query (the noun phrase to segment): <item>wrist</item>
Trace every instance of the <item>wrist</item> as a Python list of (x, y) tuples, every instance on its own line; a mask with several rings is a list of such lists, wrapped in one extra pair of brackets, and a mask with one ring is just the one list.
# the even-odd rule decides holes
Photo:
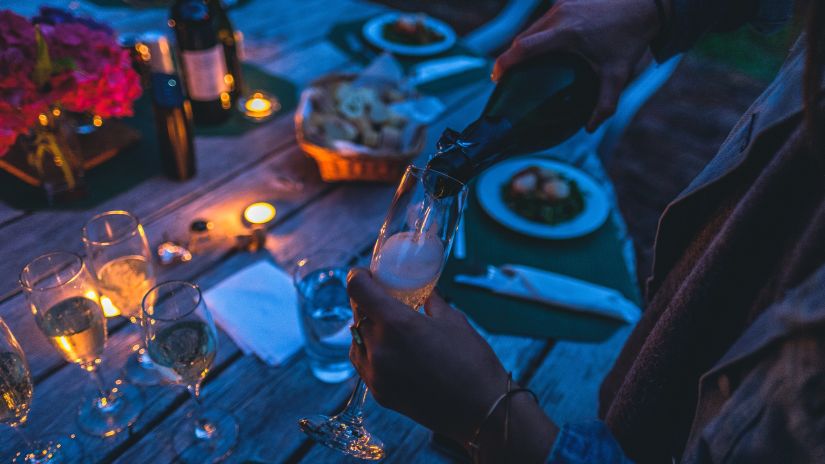
[[(520, 392), (509, 397), (509, 406), (505, 400), (499, 404), (482, 427), (477, 440), (478, 462), (544, 462), (555, 440), (558, 429), (528, 392)], [(511, 389), (515, 390), (519, 387), (515, 383)]]

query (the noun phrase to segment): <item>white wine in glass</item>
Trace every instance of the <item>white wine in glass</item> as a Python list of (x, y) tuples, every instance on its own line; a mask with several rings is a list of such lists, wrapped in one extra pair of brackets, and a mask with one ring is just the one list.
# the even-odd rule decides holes
[[(409, 166), (401, 180), (374, 247), (370, 268), (374, 278), (389, 294), (413, 310), (418, 310), (430, 296), (444, 267), (466, 199), (467, 189), (463, 183), (436, 171)], [(363, 408), (368, 388), (360, 378), (355, 389), (343, 411), (332, 417), (321, 415), (304, 418), (299, 421), (300, 428), (317, 442), (346, 454), (362, 459), (375, 460), (383, 459), (386, 454), (382, 442), (364, 427)], [(437, 196), (433, 186), (439, 187)]]
[(81, 402), (78, 423), (85, 432), (97, 436), (110, 437), (124, 430), (136, 421), (143, 409), (143, 396), (141, 391), (133, 386), (122, 382), (110, 390), (105, 389), (99, 371), (107, 338), (106, 325), (96, 284), (81, 257), (70, 252), (55, 252), (40, 256), (25, 266), (20, 276), (20, 282), (39, 329), (66, 361), (76, 364), (86, 371), (94, 382), (97, 389), (97, 396)]
[[(95, 276), (101, 292), (101, 302), (107, 316), (123, 315), (136, 325), (140, 324), (142, 299), (156, 283), (156, 273), (145, 231), (137, 218), (128, 212), (116, 210), (100, 213), (89, 220), (82, 229), (82, 239), (88, 256), (89, 265)], [(137, 353), (129, 358), (124, 369), (129, 382), (140, 385), (158, 385), (162, 380), (160, 373), (155, 370), (150, 358), (145, 353), (145, 348), (139, 344), (134, 347)]]
[(25, 444), (25, 448), (17, 451), (3, 450), (15, 453), (10, 456), (0, 455), (4, 462), (10, 462), (29, 464), (49, 464), (75, 462), (81, 462), (83, 458), (80, 446), (70, 437), (56, 436), (30, 441), (21, 429), (27, 422), (33, 395), (33, 385), (29, 368), (24, 354), (17, 341), (2, 319), (0, 319), (0, 423), (4, 423), (17, 431)]
[(86, 369), (94, 369), (96, 362), (101, 359), (106, 341), (106, 328), (103, 314), (98, 303), (84, 296), (68, 297), (56, 303), (44, 311), (37, 320), (38, 327), (62, 356), (69, 361), (77, 364)]
[(205, 409), (201, 408), (200, 391), (201, 383), (211, 368), (217, 353), (217, 330), (197, 285), (181, 281), (172, 281), (158, 284), (147, 293), (142, 304), (143, 312), (142, 317), (145, 343), (149, 355), (160, 372), (171, 382), (185, 386), (195, 402), (196, 410), (172, 437), (174, 448), (178, 454), (176, 462), (193, 463), (199, 464), (220, 461), (231, 453), (238, 439), (238, 422), (231, 413), (217, 409)]

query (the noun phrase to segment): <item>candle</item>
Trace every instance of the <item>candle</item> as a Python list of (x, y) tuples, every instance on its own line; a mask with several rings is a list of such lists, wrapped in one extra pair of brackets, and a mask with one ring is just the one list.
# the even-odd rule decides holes
[(244, 211), (243, 216), (246, 222), (254, 226), (261, 226), (273, 220), (276, 215), (276, 208), (271, 204), (264, 202), (256, 202), (246, 207)]
[(249, 119), (256, 122), (261, 122), (267, 120), (276, 112), (280, 109), (280, 103), (274, 98), (261, 91), (255, 91), (246, 98), (239, 101), (243, 114)]

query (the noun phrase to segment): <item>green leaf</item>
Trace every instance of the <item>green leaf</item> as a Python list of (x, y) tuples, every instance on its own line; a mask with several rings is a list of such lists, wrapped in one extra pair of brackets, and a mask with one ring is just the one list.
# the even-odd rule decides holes
[(52, 60), (52, 74), (57, 74), (62, 72), (76, 69), (76, 65), (73, 59), (67, 57)]
[(43, 86), (49, 79), (52, 73), (52, 65), (47, 46), (38, 26), (35, 26), (36, 50), (36, 60), (32, 76), (34, 83), (39, 87)]

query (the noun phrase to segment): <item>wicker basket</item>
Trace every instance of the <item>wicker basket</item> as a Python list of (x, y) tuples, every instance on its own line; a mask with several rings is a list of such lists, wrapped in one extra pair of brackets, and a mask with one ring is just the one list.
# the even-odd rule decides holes
[(295, 114), (296, 137), (299, 145), (304, 152), (314, 159), (318, 166), (321, 178), (326, 182), (356, 181), (395, 182), (399, 179), (409, 164), (422, 150), (426, 141), (426, 129), (423, 125), (416, 130), (411, 144), (403, 153), (375, 155), (371, 154), (342, 154), (331, 148), (319, 145), (308, 139), (303, 129), (303, 121), (311, 110), (308, 91), (315, 87), (338, 80), (352, 80), (355, 76), (344, 74), (337, 74), (324, 77), (312, 83), (310, 87), (302, 93), (300, 102)]

